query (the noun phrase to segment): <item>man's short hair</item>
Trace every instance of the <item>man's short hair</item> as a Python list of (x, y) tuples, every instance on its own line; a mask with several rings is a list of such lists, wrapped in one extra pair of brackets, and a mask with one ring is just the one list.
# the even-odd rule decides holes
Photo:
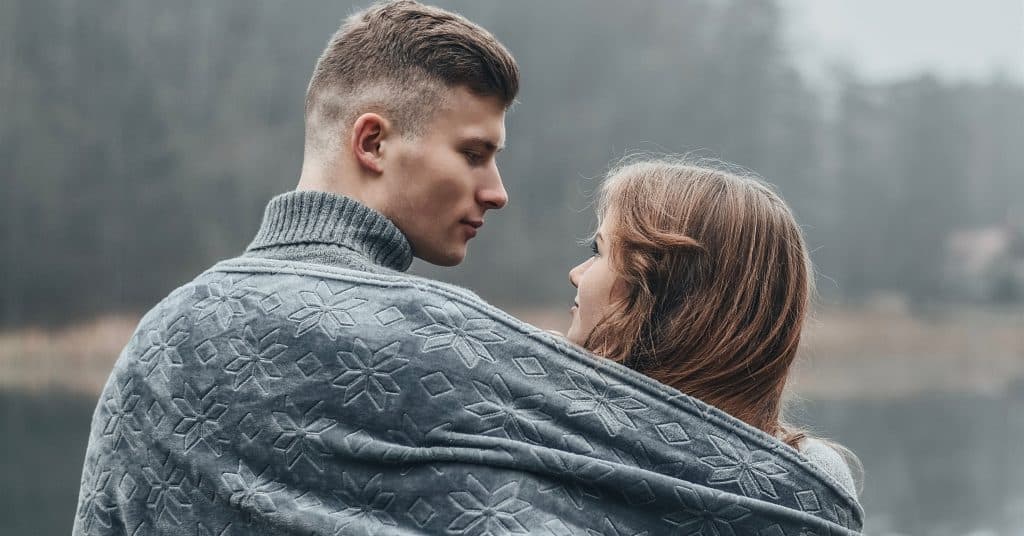
[(305, 106), (307, 144), (314, 143), (313, 149), (330, 149), (361, 113), (380, 112), (404, 135), (416, 135), (430, 118), (446, 88), (464, 86), (476, 95), (498, 98), (507, 109), (518, 93), (519, 73), (517, 64), (506, 48), (488, 31), (457, 14), (411, 0), (399, 0), (378, 3), (349, 17), (329, 41), (317, 63), (307, 91)]

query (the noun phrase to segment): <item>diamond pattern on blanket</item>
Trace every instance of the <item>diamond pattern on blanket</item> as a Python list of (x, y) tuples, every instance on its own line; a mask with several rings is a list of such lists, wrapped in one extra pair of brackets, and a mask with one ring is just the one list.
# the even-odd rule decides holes
[(308, 378), (314, 375), (324, 367), (323, 361), (313, 352), (309, 352), (294, 362), (304, 377)]
[(246, 311), (242, 298), (247, 294), (247, 290), (237, 287), (232, 276), (226, 276), (221, 281), (211, 282), (197, 287), (197, 293), (203, 298), (192, 306), (198, 313), (194, 321), (199, 324), (212, 316), (221, 329), (228, 329), (235, 318), (244, 316)]
[(737, 485), (745, 496), (752, 497), (765, 496), (775, 499), (779, 498), (772, 479), (783, 478), (788, 472), (777, 464), (768, 452), (760, 450), (751, 451), (740, 440), (734, 443), (709, 433), (708, 440), (715, 447), (716, 455), (699, 458), (701, 462), (712, 468), (707, 480), (709, 484), (731, 483)]
[(437, 516), (436, 511), (429, 503), (421, 497), (418, 497), (408, 509), (407, 514), (416, 524), (420, 529), (424, 528)]
[(273, 293), (262, 297), (258, 302), (262, 311), (266, 313), (271, 313), (283, 304), (283, 301), (277, 293)]
[(338, 352), (338, 356), (347, 370), (333, 379), (331, 383), (344, 390), (344, 401), (346, 405), (361, 397), (368, 399), (377, 411), (383, 411), (387, 395), (398, 395), (401, 389), (393, 375), (408, 364), (408, 360), (397, 356), (401, 345), (398, 340), (373, 351), (361, 339), (355, 338), (351, 352)]
[(423, 352), (428, 352), (450, 348), (454, 350), (468, 368), (474, 368), (479, 361), (495, 362), (486, 345), (504, 342), (506, 338), (499, 333), (493, 320), (477, 317), (468, 317), (459, 306), (452, 301), (448, 301), (441, 307), (427, 305), (422, 308), (433, 323), (416, 329), (412, 333), (425, 339), (422, 348)]
[(513, 361), (522, 373), (527, 376), (546, 376), (547, 372), (540, 361), (535, 356), (521, 356), (513, 358)]
[(452, 533), (475, 536), (479, 535), (502, 536), (513, 534), (528, 534), (529, 532), (523, 522), (524, 513), (530, 509), (531, 505), (518, 497), (519, 489), (518, 481), (507, 482), (491, 490), (470, 472), (466, 478), (466, 489), (450, 492), (447, 496), (459, 514), (448, 525), (447, 530)]
[(387, 534), (386, 527), (396, 526), (396, 522), (389, 511), (396, 494), (382, 487), (383, 474), (379, 473), (370, 478), (365, 484), (359, 485), (350, 473), (345, 472), (342, 476), (343, 488), (334, 494), (342, 506), (331, 514), (339, 517), (336, 534)]
[(251, 326), (247, 325), (244, 329), (242, 338), (230, 338), (229, 343), (234, 353), (234, 358), (224, 367), (228, 372), (234, 375), (233, 385), (236, 390), (251, 380), (262, 392), (267, 392), (265, 384), (268, 380), (279, 379), (283, 376), (274, 361), (287, 350), (288, 346), (277, 342), (281, 329), (274, 329), (258, 338)]
[(138, 434), (142, 431), (135, 414), (135, 409), (140, 399), (134, 388), (134, 379), (129, 377), (122, 382), (115, 381), (108, 396), (101, 404), (101, 414), (105, 423), (102, 429), (102, 434), (110, 438), (112, 449), (117, 450), (123, 445), (130, 449), (138, 448)]
[(181, 395), (173, 397), (172, 401), (181, 418), (173, 430), (174, 434), (183, 437), (184, 451), (187, 455), (193, 448), (202, 443), (219, 457), (221, 453), (220, 441), (224, 441), (216, 437), (222, 426), (221, 419), (228, 409), (226, 405), (217, 400), (217, 385), (212, 386), (204, 392), (198, 392), (190, 382), (186, 381)]
[(145, 414), (154, 428), (159, 427), (162, 423), (166, 413), (161, 403), (157, 400), (153, 400), (149, 407), (145, 412)]
[(229, 504), (246, 512), (263, 514), (277, 511), (277, 506), (271, 496), (285, 488), (284, 484), (276, 480), (272, 474), (272, 467), (268, 465), (257, 474), (240, 459), (236, 472), (222, 472), (222, 482), (230, 492)]
[(850, 516), (849, 511), (837, 504), (834, 505), (834, 507), (837, 523), (842, 526), (846, 528), (850, 528)]
[(795, 493), (799, 506), (803, 512), (816, 512), (820, 510), (820, 503), (814, 490), (804, 490)]
[(315, 291), (300, 291), (298, 294), (303, 306), (289, 315), (288, 319), (298, 323), (295, 334), (296, 339), (314, 328), (319, 328), (332, 340), (336, 340), (340, 334), (342, 327), (351, 327), (357, 325), (350, 312), (367, 302), (365, 298), (355, 297), (355, 287), (349, 287), (336, 292), (332, 290), (325, 281), (321, 280), (316, 284)]
[(551, 418), (542, 411), (545, 398), (543, 394), (529, 392), (525, 394), (513, 393), (499, 374), (494, 374), (487, 384), (473, 379), (472, 384), (478, 400), (465, 406), (465, 410), (480, 418), (481, 424), (481, 433), (488, 434), (498, 432), (506, 437), (538, 443), (543, 440), (536, 424)]
[(148, 332), (145, 339), (149, 346), (147, 350), (140, 357), (141, 362), (150, 364), (149, 375), (163, 364), (180, 367), (184, 361), (178, 347), (188, 339), (187, 322), (183, 315), (170, 322), (162, 329), (153, 329)]
[(281, 431), (273, 444), (274, 448), (285, 456), (289, 468), (293, 469), (302, 460), (308, 463), (318, 472), (323, 472), (324, 468), (322, 457), (332, 454), (324, 443), (323, 434), (337, 425), (337, 421), (326, 417), (324, 401), (316, 401), (308, 409), (304, 410), (286, 399), (287, 412), (273, 412), (274, 420)]
[(436, 397), (452, 391), (454, 388), (451, 382), (442, 371), (436, 371), (423, 376), (420, 380), (422, 386), (431, 397)]
[(405, 319), (405, 317), (396, 306), (390, 306), (374, 314), (375, 319), (379, 322), (381, 326), (386, 327)]
[(555, 478), (550, 482), (539, 486), (539, 492), (544, 493), (556, 492), (569, 499), (571, 503), (578, 509), (583, 509), (584, 497), (600, 498), (601, 494), (597, 490), (596, 484), (608, 477), (614, 472), (614, 468), (609, 464), (588, 458), (565, 455), (556, 451), (540, 450), (533, 453)]
[(246, 438), (251, 441), (255, 439), (262, 431), (252, 413), (250, 412), (245, 415), (240, 421), (238, 427), (239, 429)]
[(675, 490), (678, 501), (679, 510), (664, 517), (664, 520), (675, 528), (671, 534), (731, 536), (736, 536), (735, 523), (741, 520), (749, 515), (749, 510), (739, 505), (734, 498), (717, 491), (701, 494), (691, 487), (676, 486)]
[(195, 354), (197, 358), (201, 363), (206, 364), (218, 356), (217, 346), (211, 340), (206, 340), (195, 347)]
[(146, 500), (147, 506), (154, 511), (154, 520), (158, 521), (165, 516), (173, 523), (178, 524), (185, 509), (190, 508), (192, 504), (188, 497), (188, 480), (184, 470), (173, 460), (169, 452), (162, 460), (143, 467), (141, 472), (149, 488)]
[(83, 523), (85, 530), (89, 530), (94, 522), (99, 523), (105, 527), (111, 527), (110, 513), (114, 508), (108, 498), (107, 486), (111, 477), (112, 471), (108, 470), (93, 472), (86, 470), (83, 474), (82, 492), (77, 516)]
[(679, 423), (675, 422), (668, 422), (654, 426), (663, 440), (667, 443), (673, 445), (681, 445), (689, 442), (691, 439)]
[(657, 497), (649, 483), (643, 479), (639, 479), (633, 483), (625, 486), (622, 490), (628, 504), (635, 506), (649, 504), (656, 501)]
[(637, 427), (630, 413), (646, 409), (647, 405), (634, 397), (630, 392), (631, 388), (625, 385), (609, 385), (605, 379), (599, 375), (588, 377), (574, 370), (567, 370), (566, 373), (574, 389), (559, 390), (558, 393), (571, 401), (568, 411), (569, 416), (586, 415), (594, 415), (599, 419), (609, 435), (616, 436), (623, 428), (636, 429)]
[(584, 355), (577, 346), (509, 318), (461, 289), (406, 276), (371, 276), (309, 264), (245, 263), (211, 271), (168, 298), (144, 317), (104, 390), (95, 416), (75, 521), (76, 533), (158, 534), (172, 527), (180, 534), (265, 534), (287, 532), (304, 535), (430, 533), (479, 536), (530, 534), (589, 536), (716, 535), (797, 536), (801, 531), (850, 536), (840, 525), (860, 527), (859, 508), (785, 447), (702, 402), (657, 385), (616, 364)]
[(135, 479), (130, 474), (124, 474), (118, 484), (118, 490), (124, 497), (131, 498), (138, 489), (138, 485)]

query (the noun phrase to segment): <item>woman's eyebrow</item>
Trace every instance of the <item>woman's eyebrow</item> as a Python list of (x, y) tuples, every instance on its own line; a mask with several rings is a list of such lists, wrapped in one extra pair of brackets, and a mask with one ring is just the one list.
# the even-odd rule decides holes
[(603, 237), (601, 233), (599, 232), (597, 232), (595, 236), (595, 238), (598, 242), (599, 241), (603, 242)]

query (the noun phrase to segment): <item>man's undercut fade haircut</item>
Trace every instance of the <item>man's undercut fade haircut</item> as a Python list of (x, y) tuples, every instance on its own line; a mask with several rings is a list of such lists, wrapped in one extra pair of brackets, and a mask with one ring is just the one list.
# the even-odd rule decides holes
[(463, 86), (476, 95), (497, 98), (507, 109), (517, 96), (519, 81), (518, 66), (508, 50), (488, 31), (457, 14), (410, 0), (400, 0), (378, 3), (349, 17), (329, 41), (317, 63), (307, 91), (305, 107), (307, 145), (312, 142), (315, 150), (330, 149), (360, 114), (371, 112), (382, 113), (402, 135), (417, 135), (439, 105), (445, 89)]

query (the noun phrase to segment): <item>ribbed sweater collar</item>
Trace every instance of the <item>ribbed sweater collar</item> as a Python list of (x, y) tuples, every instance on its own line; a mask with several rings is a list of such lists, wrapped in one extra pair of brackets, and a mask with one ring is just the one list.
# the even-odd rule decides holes
[(323, 244), (336, 245), (352, 250), (364, 256), (373, 263), (401, 271), (407, 270), (411, 264), (413, 256), (410, 244), (404, 235), (393, 223), (380, 213), (349, 197), (327, 192), (303, 190), (280, 194), (271, 199), (266, 207), (260, 229), (246, 251), (283, 246), (303, 246), (316, 247)]

